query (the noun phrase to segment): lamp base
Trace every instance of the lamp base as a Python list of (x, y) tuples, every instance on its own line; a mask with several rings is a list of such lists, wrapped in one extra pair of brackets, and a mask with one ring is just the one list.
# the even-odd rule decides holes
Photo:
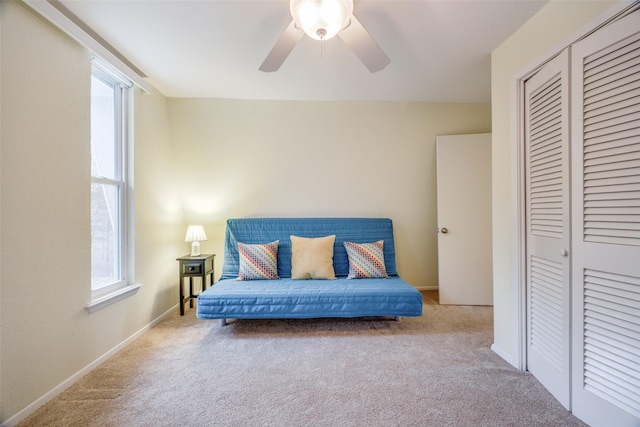
[(196, 256), (200, 256), (201, 252), (200, 251), (200, 244), (198, 241), (194, 241), (193, 243), (192, 241), (191, 252), (190, 256), (194, 257)]

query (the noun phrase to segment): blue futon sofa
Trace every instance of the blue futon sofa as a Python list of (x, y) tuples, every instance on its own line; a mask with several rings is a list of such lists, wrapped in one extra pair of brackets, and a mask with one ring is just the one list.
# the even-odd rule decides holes
[[(201, 319), (220, 319), (222, 326), (229, 319), (302, 318), (338, 317), (345, 318), (369, 316), (392, 316), (399, 320), (401, 316), (422, 316), (422, 294), (397, 275), (392, 220), (384, 218), (244, 218), (227, 220), (222, 275), (219, 281), (198, 296), (197, 317)], [(311, 238), (330, 236), (336, 235), (333, 250), (333, 265), (337, 279), (333, 280), (314, 279), (302, 280), (292, 279), (292, 236)], [(267, 280), (238, 280), (241, 261), (238, 248), (240, 244), (249, 245), (264, 244), (279, 241), (277, 252), (277, 279)], [(366, 243), (377, 242), (383, 240), (384, 265), (388, 278), (347, 278), (350, 271), (349, 258), (343, 242)]]

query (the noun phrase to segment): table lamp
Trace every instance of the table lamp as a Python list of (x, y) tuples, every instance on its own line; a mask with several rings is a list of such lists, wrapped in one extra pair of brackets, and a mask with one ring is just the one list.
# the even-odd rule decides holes
[(201, 225), (189, 225), (188, 228), (185, 239), (185, 242), (192, 242), (191, 251), (191, 256), (200, 256), (200, 241), (206, 241), (207, 239), (204, 229)]

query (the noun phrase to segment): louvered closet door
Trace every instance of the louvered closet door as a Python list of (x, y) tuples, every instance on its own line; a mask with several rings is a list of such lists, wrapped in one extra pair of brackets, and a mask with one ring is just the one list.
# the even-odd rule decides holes
[(568, 71), (569, 59), (566, 52), (550, 62), (540, 71), (525, 83), (525, 116), (527, 215), (527, 368), (566, 408), (570, 408), (570, 260), (568, 250), (570, 242), (569, 149)]
[(640, 11), (629, 16), (600, 30), (574, 46), (572, 52), (572, 129), (573, 271), (573, 391), (572, 404), (574, 414), (594, 426), (640, 426)]

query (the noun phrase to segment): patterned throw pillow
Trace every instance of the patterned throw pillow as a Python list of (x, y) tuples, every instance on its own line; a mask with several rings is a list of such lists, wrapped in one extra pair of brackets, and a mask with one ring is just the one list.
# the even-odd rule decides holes
[(346, 279), (375, 278), (388, 278), (385, 265), (383, 247), (385, 241), (381, 240), (373, 243), (364, 243), (360, 244), (351, 242), (343, 242), (348, 256), (349, 266), (349, 273)]
[(275, 280), (279, 279), (277, 265), (277, 256), (279, 240), (273, 242), (264, 244), (250, 244), (238, 243), (239, 261), (239, 275), (238, 280)]

